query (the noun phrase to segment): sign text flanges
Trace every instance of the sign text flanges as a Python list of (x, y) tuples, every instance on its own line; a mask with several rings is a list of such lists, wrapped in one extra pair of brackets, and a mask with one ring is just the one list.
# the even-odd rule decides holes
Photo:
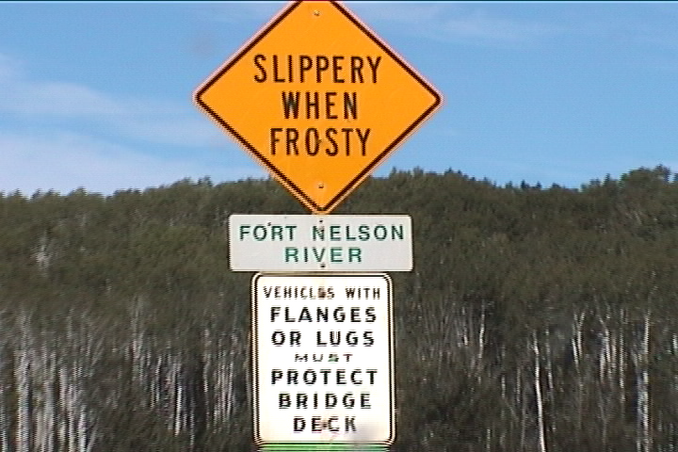
[(390, 278), (385, 274), (301, 275), (259, 274), (253, 278), (253, 337), (255, 401), (255, 439), (260, 443), (312, 443), (389, 444), (394, 438), (393, 410), (394, 406), (393, 365), (392, 291)]

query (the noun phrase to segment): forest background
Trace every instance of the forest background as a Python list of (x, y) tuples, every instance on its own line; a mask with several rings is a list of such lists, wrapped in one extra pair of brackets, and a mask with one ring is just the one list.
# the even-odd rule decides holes
[[(667, 167), (633, 169), (617, 179), (594, 180), (577, 189), (520, 185), (500, 186), (455, 172), (394, 171), (387, 177), (369, 179), (336, 210), (337, 214), (407, 214), (413, 218), (414, 271), (392, 274), (394, 290), (397, 437), (391, 451), (665, 452), (678, 450), (678, 306), (678, 177)], [(121, 452), (158, 451), (168, 452), (253, 451), (250, 357), (250, 273), (231, 273), (228, 264), (227, 222), (229, 214), (290, 214), (307, 212), (273, 180), (251, 180), (214, 184), (207, 178), (140, 190), (121, 190), (107, 197), (80, 189), (66, 195), (50, 192), (1, 194), (0, 206), (0, 452), (71, 451)]]

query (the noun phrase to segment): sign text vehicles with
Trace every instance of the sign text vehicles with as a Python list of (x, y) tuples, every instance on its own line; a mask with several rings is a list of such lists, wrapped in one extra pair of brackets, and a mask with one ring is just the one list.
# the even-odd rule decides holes
[(314, 213), (329, 213), (382, 162), (402, 142), (437, 109), (441, 102), (441, 95), (385, 43), (343, 5), (333, 1), (298, 1), (290, 4), (197, 89), (194, 95), (197, 105), (237, 140), (257, 161), (263, 165), (294, 195)]
[(255, 430), (259, 443), (324, 443), (331, 436), (333, 443), (385, 444), (393, 440), (392, 309), (390, 280), (386, 274), (257, 274), (253, 280), (253, 348), (255, 360)]
[(229, 217), (229, 245), (231, 269), (237, 271), (410, 271), (412, 267), (412, 232), (411, 217), (404, 215), (366, 216), (338, 215), (325, 216), (309, 215), (244, 215), (234, 214)]

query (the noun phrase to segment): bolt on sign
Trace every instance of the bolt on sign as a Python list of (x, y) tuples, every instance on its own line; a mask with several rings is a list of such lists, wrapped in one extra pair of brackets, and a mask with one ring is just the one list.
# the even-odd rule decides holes
[(391, 443), (395, 434), (393, 418), (392, 303), (391, 281), (387, 274), (284, 275), (286, 274), (256, 274), (252, 281), (253, 302), (254, 403), (254, 420), (255, 439), (259, 444), (272, 443), (280, 445), (386, 445)]
[(407, 137), (432, 114), (441, 103), (442, 96), (383, 41), (343, 5), (334, 1), (296, 1), (286, 7), (195, 91), (194, 100), (202, 110), (235, 138), (241, 145), (296, 197), (314, 213), (329, 213), (381, 163)]

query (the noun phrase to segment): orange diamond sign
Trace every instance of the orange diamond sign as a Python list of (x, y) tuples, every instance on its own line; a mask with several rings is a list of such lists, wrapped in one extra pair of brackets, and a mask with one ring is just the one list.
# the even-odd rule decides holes
[(441, 104), (441, 95), (372, 31), (340, 3), (332, 1), (298, 1), (290, 4), (260, 31), (197, 89), (194, 95), (197, 105), (234, 137), (293, 194), (314, 213), (329, 213), (355, 188), (409, 135)]

